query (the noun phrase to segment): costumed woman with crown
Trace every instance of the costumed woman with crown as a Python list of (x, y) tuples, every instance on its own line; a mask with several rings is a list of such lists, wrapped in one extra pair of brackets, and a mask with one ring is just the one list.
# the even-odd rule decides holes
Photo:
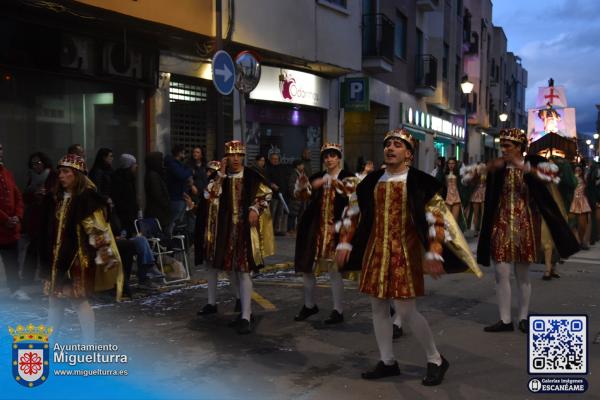
[(515, 273), (517, 284), (519, 305), (518, 328), (524, 333), (528, 332), (528, 315), (531, 292), (531, 285), (529, 275), (529, 264), (535, 262), (540, 241), (541, 219), (546, 224), (560, 257), (566, 258), (578, 251), (579, 246), (557, 204), (545, 184), (553, 178), (547, 172), (546, 158), (538, 156), (528, 156), (524, 158), (523, 153), (527, 150), (528, 136), (518, 128), (500, 130), (500, 143), (502, 158), (492, 161), (488, 166), (487, 182), (482, 225), (477, 250), (477, 259), (480, 264), (490, 266), (490, 260), (494, 261), (497, 299), (501, 320), (483, 329), (488, 332), (514, 331), (511, 315), (511, 291), (510, 280), (511, 268)]
[(335, 263), (335, 250), (338, 240), (338, 236), (335, 231), (335, 222), (341, 218), (343, 210), (348, 204), (348, 198), (343, 190), (335, 190), (341, 186), (341, 180), (354, 176), (341, 168), (342, 150), (340, 144), (326, 143), (321, 147), (321, 160), (325, 166), (325, 170), (312, 175), (302, 187), (297, 189), (296, 196), (310, 195), (310, 201), (298, 224), (295, 253), (295, 272), (303, 274), (304, 304), (300, 311), (295, 317), (295, 321), (303, 321), (319, 311), (318, 307), (315, 302), (314, 293), (316, 285), (316, 274), (328, 271), (330, 279), (334, 306), (329, 318), (325, 320), (325, 324), (335, 324), (343, 322), (343, 279)]
[(430, 274), (434, 279), (446, 272), (474, 272), (479, 278), (481, 273), (459, 227), (442, 197), (438, 193), (441, 188), (440, 182), (430, 175), (410, 166), (415, 146), (415, 140), (406, 129), (396, 129), (387, 133), (383, 141), (386, 168), (369, 174), (357, 187), (359, 212), (342, 221), (340, 233), (340, 242), (337, 247), (336, 262), (345, 270), (361, 270), (359, 290), (370, 296), (374, 330), (381, 359), (374, 369), (361, 374), (364, 379), (377, 379), (401, 374), (393, 349), (393, 324), (390, 314), (390, 304), (401, 316), (402, 322), (409, 326), (426, 354), (427, 362), (427, 372), (421, 383), (427, 386), (440, 385), (450, 364), (437, 350), (429, 324), (416, 307), (416, 297), (424, 296), (424, 274)]
[(53, 237), (50, 280), (45, 283), (45, 291), (49, 296), (49, 325), (58, 330), (64, 315), (65, 301), (70, 300), (78, 315), (81, 327), (83, 343), (93, 343), (95, 338), (95, 316), (87, 298), (94, 292), (115, 289), (117, 300), (121, 297), (123, 282), (123, 274), (121, 262), (114, 237), (108, 222), (108, 205), (104, 197), (98, 193), (94, 185), (86, 176), (87, 169), (84, 159), (76, 155), (70, 154), (63, 157), (58, 164), (58, 177), (59, 183), (56, 193), (56, 207), (51, 223)]
[(199, 219), (205, 225), (198, 231), (205, 233), (204, 240), (205, 258), (210, 266), (208, 279), (209, 293), (209, 305), (214, 302), (214, 312), (216, 312), (216, 302), (210, 288), (216, 288), (217, 272), (221, 270), (229, 273), (231, 281), (235, 288), (239, 286), (241, 305), (241, 312), (236, 320), (231, 323), (240, 335), (253, 332), (252, 320), (251, 297), (253, 288), (251, 274), (258, 271), (264, 264), (263, 258), (274, 254), (274, 241), (272, 221), (269, 208), (272, 192), (264, 178), (252, 169), (244, 167), (245, 147), (240, 141), (235, 140), (225, 143), (225, 156), (215, 177), (207, 186), (205, 196), (206, 200), (199, 212)]

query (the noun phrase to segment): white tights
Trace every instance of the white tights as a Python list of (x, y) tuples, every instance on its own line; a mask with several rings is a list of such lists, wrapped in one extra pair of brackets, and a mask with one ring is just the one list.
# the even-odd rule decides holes
[[(216, 297), (218, 277), (219, 270), (214, 268), (209, 267), (207, 273), (208, 299), (207, 303), (213, 305), (217, 304)], [(240, 293), (239, 282), (237, 274), (232, 273), (230, 276), (230, 285), (232, 292), (236, 299), (240, 299)]]
[(426, 353), (427, 361), (441, 366), (441, 356), (436, 347), (431, 330), (428, 323), (423, 316), (416, 308), (416, 303), (415, 299), (401, 300), (380, 299), (371, 297), (374, 330), (381, 359), (386, 365), (391, 365), (395, 363), (395, 358), (393, 348), (393, 331), (392, 320), (390, 316), (390, 303), (393, 302), (396, 313), (400, 315), (401, 320), (405, 322), (410, 328), (412, 332)]
[[(330, 271), (329, 274), (331, 285), (334, 309), (338, 311), (340, 314), (343, 313), (343, 297), (344, 285), (342, 275), (339, 271)], [(316, 286), (316, 279), (314, 273), (303, 273), (304, 301), (305, 308), (313, 308), (315, 305), (314, 290)]]
[[(71, 304), (77, 313), (81, 329), (81, 339), (84, 344), (93, 344), (95, 340), (95, 313), (87, 299), (71, 299)], [(62, 323), (66, 305), (67, 299), (63, 299), (50, 296), (49, 301), (49, 307), (48, 326), (52, 327), (54, 331), (58, 332)]]
[(531, 293), (531, 285), (529, 275), (528, 264), (495, 263), (496, 292), (501, 321), (508, 323), (512, 322), (511, 313), (511, 291), (510, 276), (511, 268), (514, 268), (517, 283), (519, 311), (519, 320), (527, 319), (528, 315)]
[(252, 313), (252, 305), (251, 303), (252, 299), (253, 285), (250, 273), (246, 272), (234, 271), (230, 271), (230, 282), (238, 282), (239, 288), (239, 293), (241, 302), (242, 310), (242, 318), (250, 321)]

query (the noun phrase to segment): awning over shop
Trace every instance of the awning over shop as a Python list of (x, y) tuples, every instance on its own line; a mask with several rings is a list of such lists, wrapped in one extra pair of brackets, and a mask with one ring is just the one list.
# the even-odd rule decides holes
[(434, 142), (442, 143), (444, 144), (451, 145), (455, 143), (455, 142), (453, 139), (446, 137), (438, 135), (434, 138)]

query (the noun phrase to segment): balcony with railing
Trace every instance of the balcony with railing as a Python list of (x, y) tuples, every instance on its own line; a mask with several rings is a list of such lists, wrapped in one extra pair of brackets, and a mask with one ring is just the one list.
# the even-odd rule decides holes
[(437, 86), (437, 59), (433, 55), (427, 54), (417, 55), (416, 72), (416, 85), (415, 92), (423, 96), (431, 96), (435, 93)]
[(382, 14), (363, 14), (362, 39), (363, 68), (372, 72), (391, 72), (394, 60), (394, 23), (389, 18)]

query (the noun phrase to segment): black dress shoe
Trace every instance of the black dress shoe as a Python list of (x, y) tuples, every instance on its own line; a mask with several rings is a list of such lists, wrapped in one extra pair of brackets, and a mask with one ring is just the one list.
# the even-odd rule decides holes
[(305, 306), (303, 306), (299, 313), (294, 317), (295, 322), (296, 321), (303, 321), (305, 320), (312, 315), (313, 315), (319, 312), (318, 308), (315, 304), (312, 308), (308, 308)]
[(510, 331), (514, 331), (514, 327), (512, 323), (513, 322), (511, 322), (507, 324), (501, 320), (496, 323), (492, 325), (485, 327), (484, 330), (486, 332), (497, 332)]
[(238, 297), (238, 299), (236, 299), (235, 305), (234, 312), (239, 312), (243, 311), (241, 309), (241, 301)]
[(396, 376), (400, 375), (400, 370), (397, 362), (391, 365), (385, 365), (383, 361), (379, 361), (376, 366), (373, 370), (362, 373), (361, 376), (364, 379), (371, 380), (378, 379), (391, 376)]
[(552, 271), (550, 275), (553, 278), (557, 278), (557, 279), (561, 277), (561, 275), (554, 271)]
[(526, 334), (530, 331), (529, 330), (528, 320), (524, 319), (519, 321), (518, 326), (519, 330)]
[(544, 273), (542, 277), (542, 280), (549, 281), (552, 279), (552, 275), (550, 274), (548, 274)]
[(196, 314), (199, 316), (204, 316), (212, 314), (216, 314), (218, 312), (217, 305), (207, 304)]
[(237, 327), (237, 333), (240, 334), (248, 334), (252, 332), (252, 322), (246, 319), (242, 318), (243, 319), (240, 319), (238, 324)]
[(403, 328), (393, 324), (393, 339), (397, 339), (403, 336)]
[(449, 362), (441, 355), (442, 362), (439, 366), (433, 363), (427, 363), (427, 375), (423, 378), (422, 383), (425, 386), (435, 386), (440, 384), (443, 380), (445, 374), (449, 367)]
[(331, 313), (329, 317), (329, 318), (324, 321), (325, 324), (338, 324), (344, 322), (344, 320), (343, 313), (339, 313), (338, 311), (334, 309)]

